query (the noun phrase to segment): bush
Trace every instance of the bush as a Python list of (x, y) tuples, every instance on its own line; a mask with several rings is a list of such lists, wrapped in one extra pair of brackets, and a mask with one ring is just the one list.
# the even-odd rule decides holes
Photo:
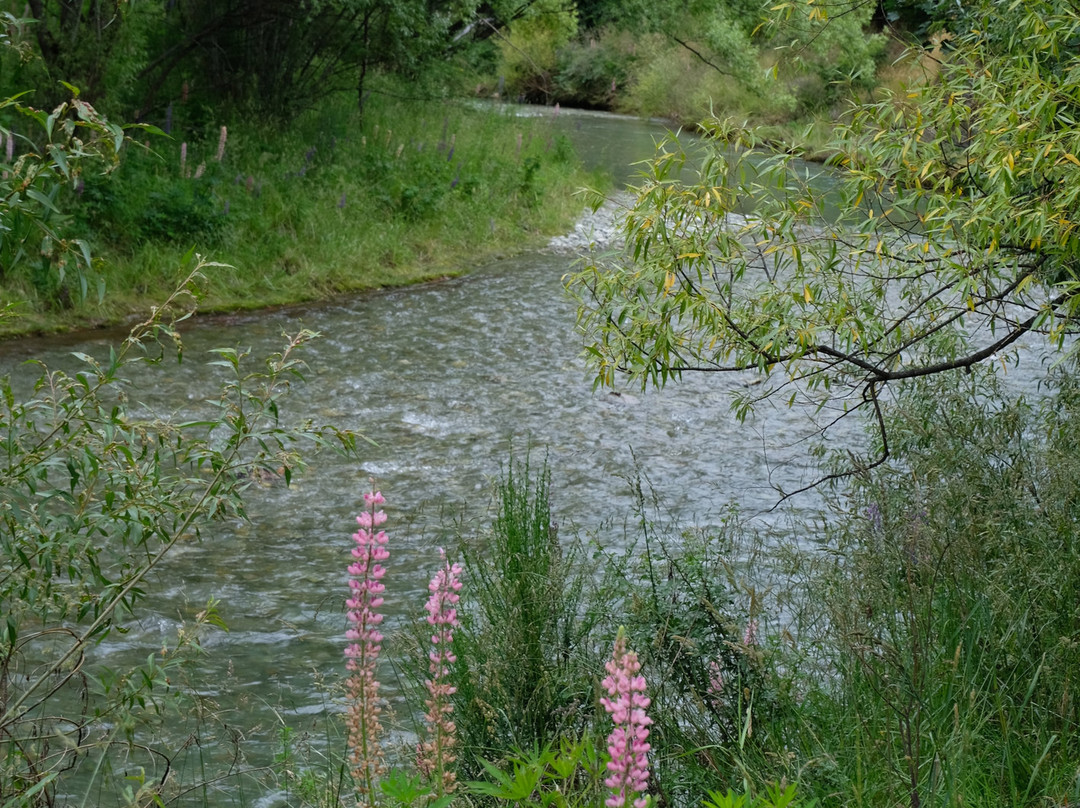
[(599, 636), (607, 614), (602, 600), (593, 596), (594, 569), (578, 544), (563, 540), (550, 514), (548, 469), (533, 472), (528, 462), (518, 465), (512, 462), (498, 488), (494, 524), (464, 545), (466, 587), (461, 610), (463, 627), (454, 637), (454, 650), (459, 661), (453, 673), (455, 718), (464, 752), (461, 765), (467, 775), (479, 774), (481, 758), (498, 759), (512, 750), (540, 748), (564, 739), (576, 739), (592, 728), (598, 707), (594, 696), (607, 640)]
[(820, 683), (826, 704), (838, 714), (816, 723), (844, 725), (843, 735), (822, 741), (847, 779), (845, 787), (871, 804), (1029, 805), (1044, 797), (1063, 805), (1076, 801), (1080, 787), (1074, 762), (1080, 758), (1080, 708), (1076, 699), (1080, 658), (1080, 544), (1075, 527), (1080, 516), (1080, 468), (1074, 450), (1080, 435), (1080, 389), (1071, 375), (1057, 375), (1053, 395), (1038, 404), (1011, 400), (994, 382), (958, 384), (955, 377), (919, 385), (904, 393), (890, 417), (893, 463), (856, 481), (850, 514), (830, 531), (828, 565), (806, 594), (826, 607), (828, 661), (839, 678)]
[(200, 263), (182, 288), (103, 359), (77, 353), (83, 367), (72, 375), (45, 369), (32, 394), (21, 397), (6, 379), (0, 380), (0, 420), (6, 425), (0, 449), (0, 559), (0, 794), (17, 800), (4, 805), (52, 805), (60, 793), (128, 794), (127, 803), (146, 804), (178, 784), (164, 776), (184, 759), (183, 750), (157, 748), (162, 724), (201, 719), (199, 686), (184, 687), (183, 667), (198, 654), (201, 632), (222, 623), (212, 602), (182, 626), (175, 641), (133, 668), (112, 669), (89, 650), (113, 631), (122, 632), (147, 596), (143, 582), (180, 543), (195, 539), (211, 520), (244, 517), (242, 493), (260, 473), (282, 474), (286, 483), (303, 462), (297, 443), (303, 439), (352, 451), (353, 436), (327, 428), (285, 429), (278, 422), (278, 403), (300, 366), (295, 354), (315, 335), (305, 331), (288, 340), (282, 352), (267, 359), (264, 371), (247, 372), (243, 356), (232, 349), (218, 349), (214, 363), (231, 371), (212, 417), (182, 421), (129, 407), (130, 377), (154, 371), (168, 349), (182, 350), (172, 317), (185, 317), (183, 303), (208, 263)]

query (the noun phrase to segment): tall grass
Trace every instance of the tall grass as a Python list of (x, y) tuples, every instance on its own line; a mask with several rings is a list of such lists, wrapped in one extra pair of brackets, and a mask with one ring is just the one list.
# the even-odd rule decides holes
[(823, 610), (818, 646), (831, 674), (818, 680), (804, 717), (822, 730), (820, 766), (806, 772), (808, 783), (818, 775), (853, 805), (1025, 806), (1073, 804), (1080, 796), (1080, 712), (1077, 705), (1077, 673), (1080, 667), (1080, 546), (1076, 527), (1080, 512), (1080, 470), (1075, 453), (1080, 427), (1080, 398), (1074, 379), (1059, 377), (1055, 394), (1039, 406), (1007, 398), (994, 384), (930, 382), (909, 392), (894, 410), (891, 427), (898, 462), (857, 482), (848, 516), (834, 522), (821, 573), (810, 578), (806, 596)]
[(464, 546), (466, 591), (462, 612), (463, 629), (455, 636), (455, 652), (460, 662), (455, 670), (455, 715), (463, 748), (462, 767), (468, 775), (478, 774), (480, 758), (500, 759), (513, 750), (535, 749), (562, 739), (575, 739), (590, 729), (598, 709), (594, 687), (603, 669), (601, 645), (608, 641), (599, 631), (605, 624), (605, 612), (595, 595), (592, 567), (578, 543), (563, 539), (550, 513), (548, 470), (534, 470), (527, 461), (516, 466), (512, 461), (497, 490), (495, 518), (490, 530), (480, 533)]
[[(458, 274), (490, 256), (520, 249), (566, 226), (581, 208), (572, 193), (586, 181), (566, 140), (553, 132), (547, 119), (518, 118), (494, 108), (483, 109), (452, 102), (410, 102), (372, 94), (361, 117), (348, 101), (331, 99), (286, 130), (256, 120), (216, 120), (209, 111), (176, 109), (171, 118), (171, 139), (158, 137), (128, 146), (120, 167), (108, 176), (85, 176), (63, 202), (71, 234), (90, 237), (106, 292), (103, 304), (26, 278), (1, 291), (5, 300), (22, 300), (22, 318), (5, 318), (7, 332), (114, 321), (172, 291), (179, 255), (192, 248), (232, 267), (219, 269), (210, 280), (202, 310), (244, 309), (328, 298), (336, 294)], [(216, 160), (222, 125), (229, 130), (222, 160)]]

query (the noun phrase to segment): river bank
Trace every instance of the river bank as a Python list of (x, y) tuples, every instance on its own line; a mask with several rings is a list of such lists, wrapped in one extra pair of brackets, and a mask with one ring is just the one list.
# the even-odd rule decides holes
[(236, 312), (322, 301), (365, 290), (401, 286), (460, 274), (489, 261), (543, 245), (550, 236), (568, 230), (583, 206), (573, 193), (585, 185), (604, 185), (602, 176), (587, 174), (552, 114), (520, 115), (511, 107), (479, 109), (448, 101), (424, 106), (381, 98), (366, 109), (363, 123), (348, 105), (328, 105), (305, 116), (286, 132), (259, 123), (175, 122), (170, 137), (129, 144), (118, 169), (108, 176), (83, 176), (65, 199), (71, 234), (88, 239), (95, 259), (88, 298), (82, 300), (73, 279), (61, 280), (56, 272), (28, 272), (5, 279), (0, 298), (14, 306), (0, 321), (0, 338), (119, 326), (166, 298), (183, 276), (184, 253), (198, 253), (220, 263), (208, 278), (198, 310), (208, 313)]

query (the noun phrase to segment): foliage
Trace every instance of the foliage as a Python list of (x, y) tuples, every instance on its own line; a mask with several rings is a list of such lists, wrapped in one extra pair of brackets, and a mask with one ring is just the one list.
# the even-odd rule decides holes
[(719, 530), (671, 532), (645, 514), (643, 493), (638, 486), (639, 510), (637, 526), (641, 544), (633, 552), (636, 562), (611, 575), (607, 585), (622, 595), (616, 619), (625, 624), (630, 645), (641, 650), (642, 674), (649, 683), (652, 755), (657, 790), (669, 804), (684, 804), (722, 783), (750, 793), (776, 773), (785, 774), (772, 758), (787, 742), (792, 710), (791, 677), (781, 671), (784, 656), (769, 644), (766, 593), (751, 576), (755, 554), (753, 537), (733, 510), (724, 517)]
[(811, 91), (805, 84), (799, 89), (800, 101), (805, 105), (846, 101), (852, 90), (867, 90), (873, 88), (878, 61), (884, 53), (885, 37), (870, 31), (873, 8), (871, 4), (857, 3), (842, 5), (838, 12), (830, 12), (829, 8), (801, 2), (781, 2), (772, 8), (772, 15), (763, 27), (773, 45), (784, 52), (787, 70), (817, 79), (821, 86)]
[[(125, 771), (110, 768), (120, 747), (150, 771), (179, 752), (152, 748), (141, 729), (167, 719), (194, 694), (170, 679), (184, 659), (198, 650), (199, 628), (222, 624), (211, 602), (181, 634), (176, 644), (132, 670), (113, 670), (93, 658), (92, 647), (134, 618), (145, 595), (144, 583), (178, 545), (197, 538), (212, 520), (244, 516), (242, 492), (250, 485), (254, 469), (281, 476), (286, 483), (302, 465), (301, 442), (353, 451), (353, 435), (309, 426), (293, 429), (279, 423), (279, 404), (302, 367), (296, 353), (315, 335), (306, 331), (288, 339), (284, 351), (268, 358), (262, 371), (247, 372), (242, 352), (219, 348), (212, 363), (229, 372), (211, 417), (185, 421), (152, 413), (129, 403), (132, 386), (158, 370), (170, 346), (183, 355), (177, 323), (187, 316), (184, 306), (211, 262), (199, 261), (180, 290), (103, 359), (79, 353), (81, 368), (71, 374), (45, 368), (31, 395), (24, 396), (5, 379), (2, 386), (3, 459), (0, 484), (6, 495), (0, 503), (0, 614), (4, 615), (0, 645), (0, 794), (24, 796), (27, 805), (48, 804), (75, 779), (107, 791), (122, 784)], [(162, 784), (142, 783), (140, 802), (159, 794)]]
[(1, 91), (12, 92), (16, 89), (37, 88), (34, 102), (50, 108), (64, 101), (63, 81), (81, 87), (85, 98), (99, 108), (114, 116), (129, 117), (133, 110), (118, 108), (115, 102), (124, 98), (145, 58), (146, 34), (159, 24), (164, 4), (153, 2), (126, 3), (121, 0), (105, 0), (89, 3), (71, 3), (58, 0), (32, 0), (25, 4), (8, 3), (26, 16), (15, 25), (15, 43), (23, 49), (16, 59), (8, 58)]
[[(845, 727), (820, 739), (833, 786), (867, 804), (1022, 806), (1046, 800), (1067, 805), (1077, 799), (1076, 760), (1080, 758), (1080, 714), (1076, 698), (1080, 621), (1080, 549), (1074, 529), (1078, 499), (1075, 447), (1080, 401), (1074, 376), (1055, 373), (1052, 393), (1037, 403), (1013, 399), (996, 380), (929, 378), (904, 393), (888, 416), (897, 459), (856, 480), (847, 517), (833, 520), (817, 574), (810, 575), (802, 592), (812, 610), (821, 610), (820, 630), (805, 632), (804, 644), (817, 635), (825, 669), (833, 672), (803, 707), (810, 725)], [(829, 772), (824, 756), (807, 768), (807, 783)]]
[[(71, 303), (70, 281), (74, 281), (80, 297), (86, 298), (91, 272), (91, 249), (84, 239), (70, 237), (67, 228), (70, 217), (64, 213), (64, 189), (80, 187), (85, 173), (98, 168), (106, 174), (115, 168), (129, 129), (104, 119), (91, 105), (80, 99), (78, 90), (68, 85), (73, 97), (48, 113), (21, 103), (16, 96), (0, 100), (0, 122), (8, 117), (9, 125), (0, 125), (0, 134), (7, 158), (0, 176), (0, 283), (29, 276), (51, 304)], [(34, 127), (30, 133), (17, 134), (10, 112)]]
[[(787, 808), (801, 804), (796, 802), (797, 785), (793, 784), (782, 787), (777, 784), (770, 784), (764, 792), (753, 796), (733, 792), (729, 790), (725, 792), (710, 792), (709, 797), (703, 803), (704, 808)], [(815, 801), (800, 803), (807, 808), (813, 806)]]
[(538, 0), (529, 8), (528, 12), (511, 22), (506, 31), (499, 37), (498, 44), (501, 56), (500, 69), (512, 94), (531, 102), (550, 103), (554, 91), (553, 74), (557, 68), (559, 51), (568, 44), (577, 31), (577, 15), (573, 8), (561, 0)]
[(559, 51), (557, 68), (553, 80), (560, 103), (581, 108), (610, 108), (619, 103), (640, 59), (637, 49), (638, 39), (631, 32), (614, 29), (606, 29), (586, 40), (577, 37)]
[[(215, 160), (223, 120), (197, 125), (178, 104), (172, 117), (172, 139), (154, 138), (147, 149), (126, 147), (119, 167), (105, 177), (84, 172), (81, 190), (68, 188), (60, 194), (61, 209), (70, 212), (69, 231), (79, 234), (101, 260), (94, 269), (110, 291), (103, 302), (74, 300), (61, 320), (24, 277), (4, 282), (0, 298), (26, 300), (21, 319), (0, 323), (0, 331), (27, 331), (61, 323), (86, 325), (123, 319), (146, 300), (166, 297), (176, 281), (172, 258), (178, 247), (211, 247), (233, 266), (217, 269), (201, 309), (235, 309), (321, 298), (345, 291), (400, 284), (458, 273), (496, 251), (519, 248), (561, 228), (580, 208), (570, 193), (585, 181), (571, 150), (551, 119), (518, 118), (450, 103), (428, 104), (395, 101), (378, 94), (369, 101), (362, 121), (348, 98), (325, 103), (285, 130), (275, 124), (250, 121), (230, 125), (223, 160)], [(179, 162), (186, 143), (186, 164)]]
[(360, 103), (366, 91), (366, 79), (380, 71), (410, 79), (439, 70), (440, 61), (472, 46), (479, 30), (473, 24), (480, 5), (474, 0), (440, 0), (436, 2), (373, 0), (326, 0), (305, 4), (260, 0), (176, 0), (130, 3), (114, 1), (77, 4), (48, 0), (35, 0), (27, 5), (35, 59), (17, 64), (14, 78), (25, 86), (53, 87), (59, 79), (80, 83), (94, 103), (108, 103), (115, 114), (162, 113), (170, 103), (233, 104), (289, 119), (329, 93), (348, 91)]
[(562, 541), (550, 511), (547, 471), (531, 472), (528, 462), (510, 467), (499, 485), (495, 523), (464, 549), (466, 588), (461, 610), (462, 628), (454, 635), (454, 651), (458, 661), (452, 672), (454, 713), (461, 750), (459, 766), (468, 777), (479, 772), (478, 760), (514, 749), (541, 748), (567, 737), (579, 737), (596, 714), (592, 682), (598, 669), (596, 632), (606, 614), (601, 603), (588, 596), (592, 571), (580, 547)]
[(604, 781), (605, 764), (604, 757), (587, 735), (577, 742), (564, 737), (556, 746), (533, 747), (532, 751), (508, 752), (503, 768), (485, 760), (481, 761), (486, 779), (466, 783), (469, 793), (492, 799), (495, 805), (534, 806), (538, 808), (573, 808), (599, 805), (606, 792)]
[(509, 93), (532, 101), (618, 109), (671, 118), (679, 122), (696, 122), (708, 108), (746, 115), (767, 123), (830, 108), (852, 90), (872, 87), (885, 38), (869, 32), (872, 4), (858, 4), (831, 18), (825, 6), (811, 6), (807, 11), (794, 3), (776, 5), (771, 21), (757, 0), (696, 0), (686, 3), (652, 4), (626, 0), (617, 2), (577, 3), (581, 24), (575, 37), (571, 28), (558, 37), (536, 23), (537, 16), (526, 16), (512, 24), (500, 44), (502, 59), (497, 69), (509, 88)]
[[(993, 2), (978, 5), (979, 24), (961, 38), (936, 79), (899, 96), (857, 106), (834, 142), (839, 155), (825, 177), (799, 166), (794, 155), (774, 152), (749, 131), (717, 120), (705, 124), (708, 134), (698, 179), (684, 183), (679, 172), (688, 156), (669, 141), (650, 165), (624, 222), (626, 259), (592, 265), (575, 277), (573, 287), (581, 300), (580, 321), (598, 382), (607, 384), (621, 371), (643, 384), (663, 384), (686, 372), (754, 371), (767, 383), (760, 389), (741, 388), (733, 403), (742, 416), (763, 396), (780, 391), (880, 418), (879, 399), (884, 387), (905, 380), (969, 367), (1006, 351), (1028, 332), (1044, 334), (1059, 348), (1072, 330), (1080, 240), (1073, 224), (1080, 188), (1073, 180), (1080, 160), (1074, 116), (1080, 14), (1056, 3), (1042, 0), (1003, 7)], [(878, 461), (889, 453), (881, 444)]]
[(888, 25), (921, 36), (940, 30), (955, 30), (959, 24), (963, 24), (968, 3), (960, 0), (881, 0), (878, 11)]

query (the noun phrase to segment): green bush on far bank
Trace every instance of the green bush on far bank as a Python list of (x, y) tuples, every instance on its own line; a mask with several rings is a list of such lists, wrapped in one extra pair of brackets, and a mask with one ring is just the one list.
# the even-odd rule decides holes
[[(69, 234), (88, 239), (95, 257), (94, 271), (108, 290), (103, 300), (84, 299), (46, 274), (28, 272), (5, 280), (4, 299), (21, 302), (1, 326), (7, 334), (114, 322), (168, 295), (177, 283), (178, 257), (190, 248), (231, 265), (212, 276), (202, 310), (247, 309), (327, 298), (337, 294), (457, 274), (485, 258), (518, 249), (566, 226), (580, 207), (572, 193), (586, 181), (567, 141), (544, 119), (517, 117), (499, 110), (447, 102), (410, 102), (372, 93), (361, 116), (347, 98), (331, 99), (286, 129), (253, 120), (209, 120), (205, 110), (190, 111), (191, 124), (178, 107), (169, 138), (151, 137), (126, 145), (119, 168), (109, 175), (86, 174), (60, 198)], [(222, 160), (216, 160), (223, 125), (228, 129)]]
[(878, 65), (886, 56), (886, 37), (874, 29), (872, 5), (856, 4), (840, 13), (797, 4), (780, 4), (770, 12), (759, 3), (707, 0), (683, 6), (661, 4), (649, 6), (613, 0), (605, 14), (586, 15), (590, 26), (578, 28), (576, 16), (569, 14), (556, 37), (550, 17), (523, 18), (508, 25), (508, 38), (482, 87), (511, 98), (666, 118), (683, 125), (695, 125), (707, 113), (744, 118), (758, 124), (778, 126), (834, 119), (853, 95), (874, 89)]

